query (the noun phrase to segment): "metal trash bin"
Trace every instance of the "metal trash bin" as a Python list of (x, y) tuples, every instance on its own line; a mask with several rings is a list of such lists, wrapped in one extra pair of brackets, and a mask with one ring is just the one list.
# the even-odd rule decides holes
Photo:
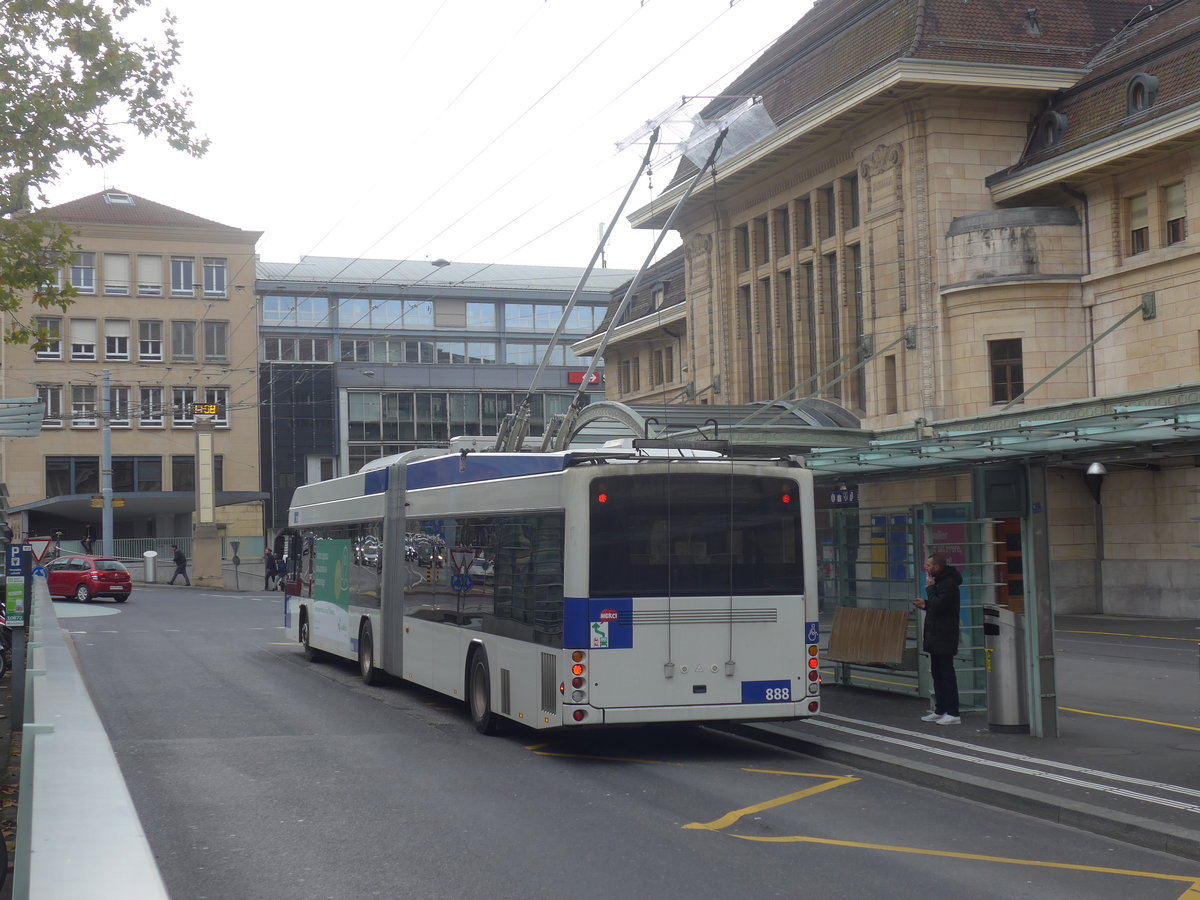
[(157, 551), (150, 550), (143, 553), (144, 565), (144, 583), (151, 584), (156, 582), (156, 563), (158, 554)]
[(983, 608), (985, 645), (987, 664), (987, 705), (989, 729), (998, 732), (1029, 733), (1029, 724), (1025, 683), (1025, 656), (1024, 617), (1004, 607), (986, 604)]

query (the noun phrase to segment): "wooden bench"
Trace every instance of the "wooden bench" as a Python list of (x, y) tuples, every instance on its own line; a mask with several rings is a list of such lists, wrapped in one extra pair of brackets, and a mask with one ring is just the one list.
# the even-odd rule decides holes
[(910, 662), (913, 655), (905, 656), (909, 611), (899, 610), (842, 606), (837, 608), (831, 629), (825, 659), (834, 662), (895, 667)]

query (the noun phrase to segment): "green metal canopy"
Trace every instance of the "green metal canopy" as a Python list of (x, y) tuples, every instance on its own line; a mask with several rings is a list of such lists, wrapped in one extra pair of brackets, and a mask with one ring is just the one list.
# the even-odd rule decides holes
[(852, 479), (861, 476), (946, 473), (988, 463), (1041, 461), (1085, 465), (1092, 461), (1151, 461), (1200, 451), (1200, 403), (1165, 406), (1114, 406), (1104, 414), (1079, 417), (1054, 417), (1054, 410), (1042, 410), (1047, 418), (1032, 418), (1007, 427), (984, 429), (977, 427), (950, 427), (930, 429), (930, 434), (910, 439), (874, 439), (866, 447), (812, 448), (805, 458), (815, 473)]
[(42, 401), (36, 397), (29, 398), (8, 398), (0, 399), (0, 437), (35, 437), (40, 435), (44, 414)]

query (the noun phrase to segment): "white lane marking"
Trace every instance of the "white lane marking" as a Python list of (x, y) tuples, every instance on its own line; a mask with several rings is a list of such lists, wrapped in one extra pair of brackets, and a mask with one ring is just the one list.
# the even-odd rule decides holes
[[(890, 726), (884, 726), (843, 717), (823, 714), (822, 718), (809, 719), (810, 724), (836, 731), (886, 742), (971, 763), (1103, 792), (1200, 814), (1200, 805), (1156, 797), (1121, 788), (994, 760), (985, 759), (973, 754), (986, 753), (1077, 773), (1200, 798), (1200, 791), (1179, 786), (1133, 778), (1009, 752), (980, 747), (969, 743), (912, 732)], [(971, 754), (956, 752), (921, 742), (911, 741), (838, 725), (821, 719), (833, 718), (898, 734), (912, 735), (927, 742), (942, 743), (970, 750)]]
[[(938, 735), (927, 735), (923, 733), (825, 713), (823, 717), (898, 734), (921, 738), (926, 741), (939, 743), (963, 749), (1047, 767), (1067, 770), (1079, 774), (1177, 793), (1200, 798), (1200, 790), (1108, 772), (1092, 768), (1076, 766), (1068, 763), (1044, 759), (1020, 753), (982, 746)], [(810, 720), (815, 724), (820, 724), (820, 720)]]
[(104, 616), (119, 614), (123, 610), (114, 606), (101, 606), (90, 604), (85, 605), (72, 603), (54, 602), (55, 617), (59, 619), (81, 617)]

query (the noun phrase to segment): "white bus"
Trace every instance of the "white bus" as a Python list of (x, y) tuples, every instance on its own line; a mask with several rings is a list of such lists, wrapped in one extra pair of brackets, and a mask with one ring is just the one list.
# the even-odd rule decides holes
[(631, 723), (791, 719), (819, 712), (818, 621), (811, 472), (788, 460), (752, 461), (670, 452), (652, 457), (631, 449), (547, 453), (413, 452), (370, 463), (356, 474), (297, 488), (290, 512), (285, 626), (312, 658), (328, 654), (358, 661), (364, 681), (377, 684), (385, 673), (465, 701), (477, 729), (492, 734), (507, 719), (535, 728)]

